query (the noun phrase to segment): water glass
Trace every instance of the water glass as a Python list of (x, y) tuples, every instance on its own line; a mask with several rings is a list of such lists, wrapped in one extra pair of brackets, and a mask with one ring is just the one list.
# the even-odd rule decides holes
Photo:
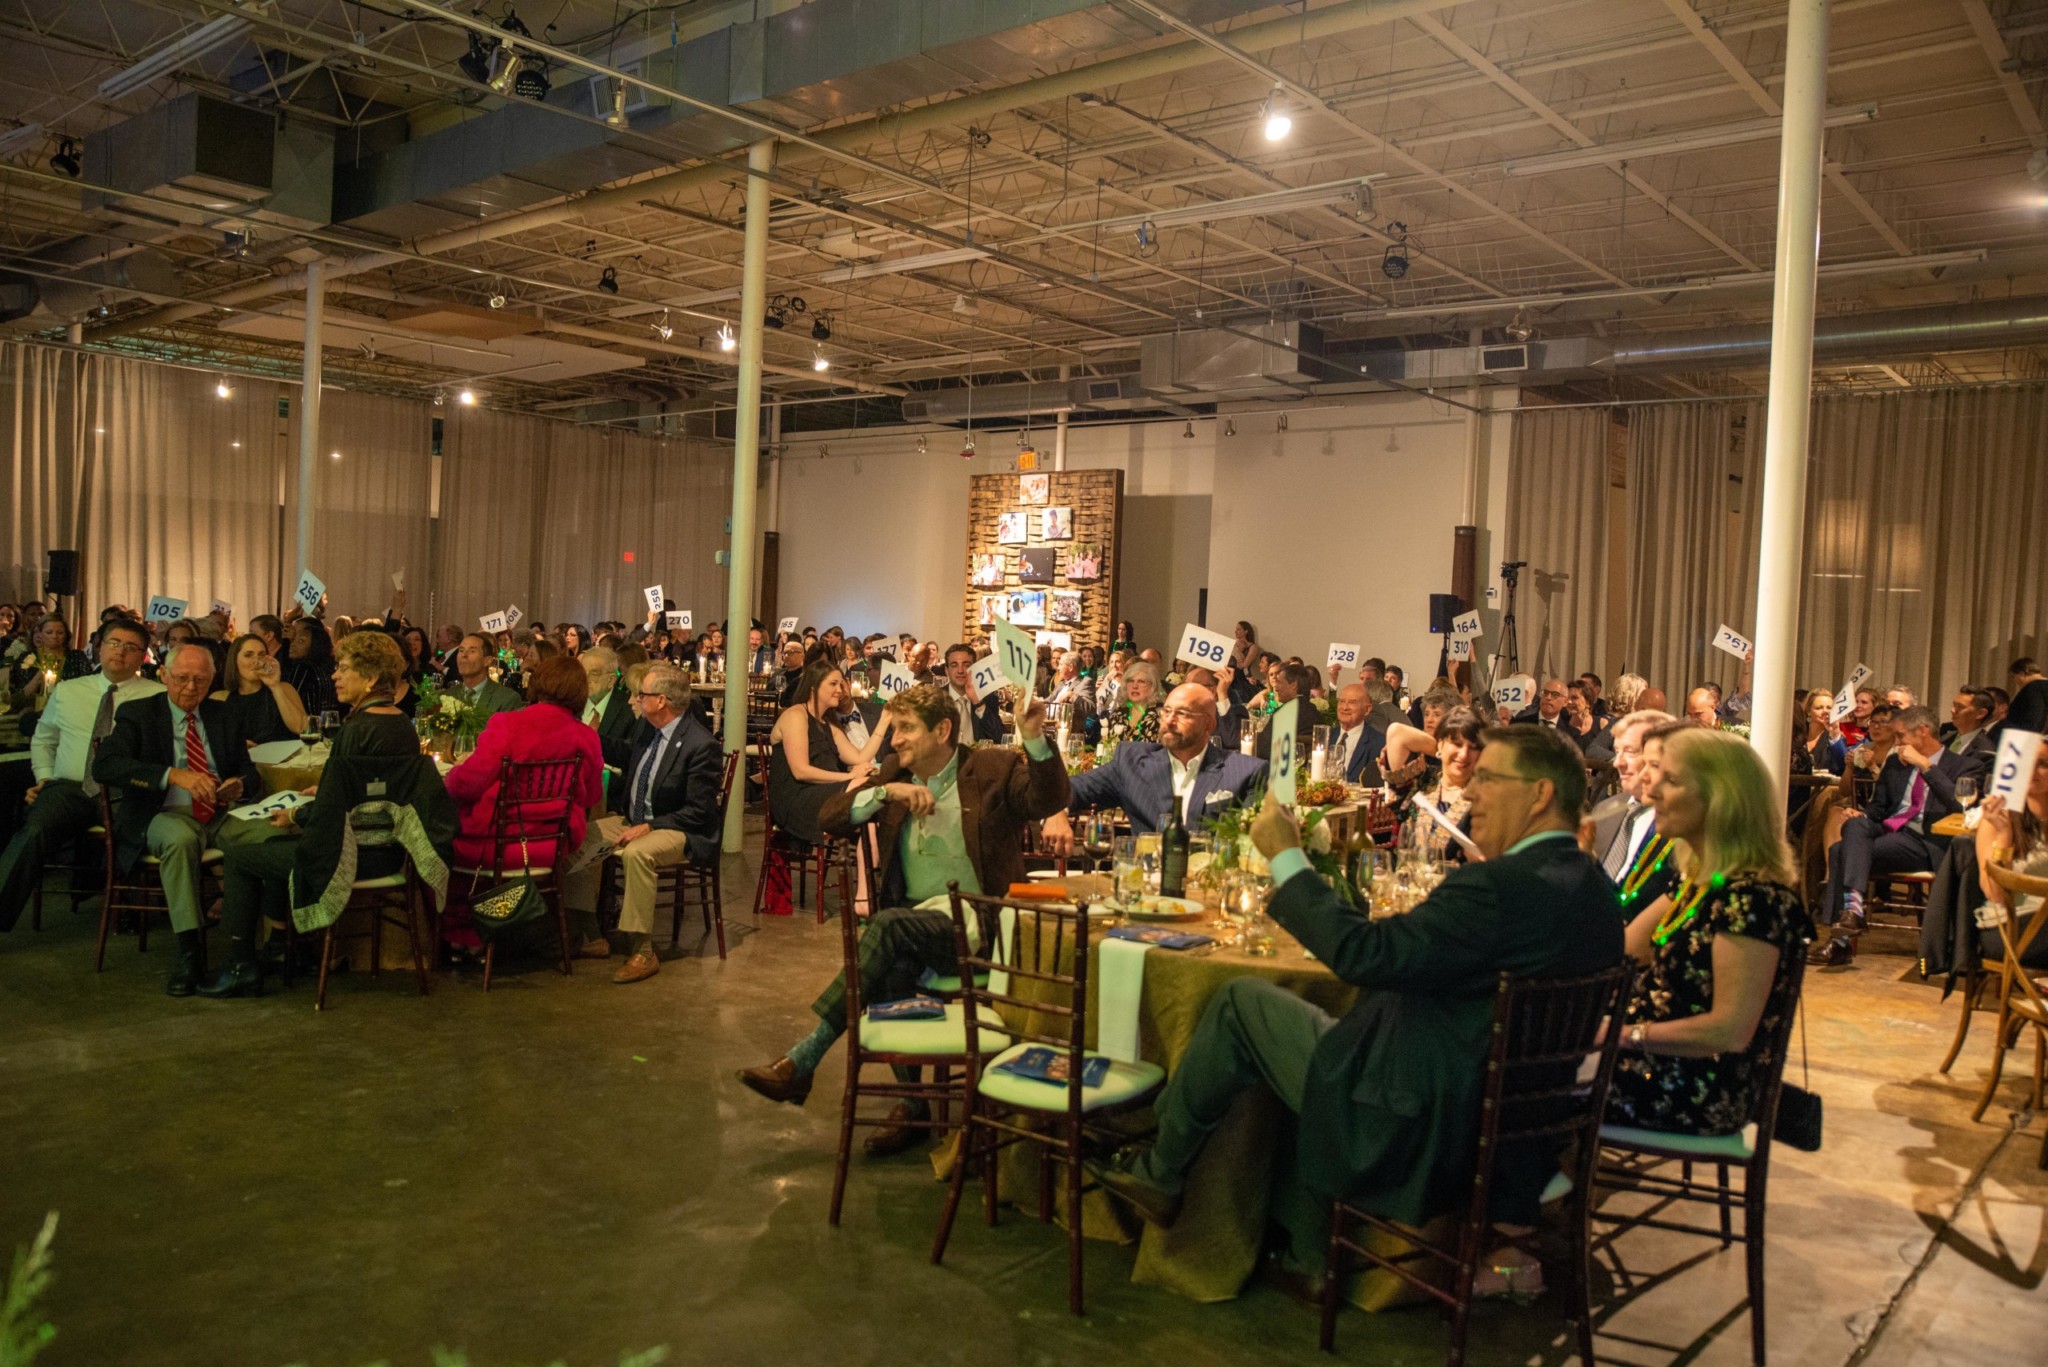
[(1145, 876), (1138, 852), (1138, 841), (1136, 836), (1118, 836), (1112, 841), (1112, 862), (1114, 895), (1127, 908), (1136, 903), (1145, 891)]

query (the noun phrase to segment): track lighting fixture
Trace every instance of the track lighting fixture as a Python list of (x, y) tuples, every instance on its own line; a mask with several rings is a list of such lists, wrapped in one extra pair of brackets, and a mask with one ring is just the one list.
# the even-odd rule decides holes
[(619, 290), (616, 267), (606, 266), (603, 271), (597, 287), (607, 293), (616, 295)]
[(823, 373), (830, 369), (830, 361), (821, 348), (814, 350), (813, 371)]
[(720, 351), (729, 353), (735, 350), (737, 343), (736, 339), (729, 324), (722, 324), (717, 335)]
[(1509, 341), (1518, 344), (1527, 343), (1534, 335), (1533, 325), (1528, 321), (1526, 310), (1518, 309), (1510, 323), (1502, 330)]
[(537, 58), (528, 61), (518, 72), (513, 85), (514, 94), (519, 97), (538, 102), (545, 101), (551, 89), (551, 82), (546, 63)]
[(495, 293), (489, 297), (488, 303), (490, 308), (494, 310), (498, 310), (505, 307), (507, 300), (503, 294)]
[(928, 437), (921, 435), (917, 439), (917, 454), (922, 455), (927, 454), (929, 449)]
[(1191, 420), (1187, 420), (1183, 434), (1184, 439), (1193, 439), (1195, 434)]
[(814, 340), (821, 343), (831, 340), (833, 334), (826, 315), (820, 314), (814, 321), (811, 335)]
[(660, 340), (667, 342), (672, 338), (674, 329), (670, 323), (668, 310), (664, 309), (658, 322), (652, 325), (654, 333)]
[(464, 406), (475, 406), (478, 402), (478, 397), (474, 390), (464, 386), (458, 393), (457, 398), (459, 403)]
[(1225, 437), (1234, 437), (1236, 434), (1234, 419), (1226, 418), (1222, 434)]
[(1262, 121), (1264, 137), (1267, 142), (1278, 142), (1286, 138), (1291, 131), (1292, 121), (1282, 88), (1277, 83), (1262, 107)]
[(972, 459), (976, 453), (975, 441), (971, 431), (965, 438), (960, 454), (961, 459)]
[(81, 173), (81, 164), (77, 155), (77, 145), (74, 139), (67, 137), (61, 139), (59, 151), (50, 158), (50, 169), (71, 178), (78, 178)]
[(464, 75), (477, 84), (488, 84), (492, 74), (492, 58), (498, 44), (495, 39), (487, 39), (479, 32), (471, 31), (468, 36), (468, 49), (458, 60), (458, 66)]
[(1397, 221), (1389, 224), (1389, 231), (1393, 239), (1385, 250), (1381, 265), (1382, 275), (1391, 280), (1401, 279), (1408, 273), (1410, 263), (1406, 250), (1407, 224)]
[(432, 405), (436, 410), (445, 408), (446, 402), (446, 391), (437, 389), (434, 394), (432, 400)]
[(626, 128), (631, 125), (626, 111), (627, 92), (625, 83), (621, 81), (614, 86), (612, 108), (604, 120), (607, 125), (614, 128)]
[(218, 398), (225, 400), (231, 398), (235, 392), (234, 388), (224, 376), (218, 378), (214, 389)]
[(1276, 423), (1276, 432), (1280, 433), (1284, 433), (1288, 431), (1288, 416), (1283, 413), (1277, 416)]
[(763, 322), (764, 327), (775, 330), (783, 330), (786, 326), (786, 311), (782, 306), (771, 304), (764, 315)]

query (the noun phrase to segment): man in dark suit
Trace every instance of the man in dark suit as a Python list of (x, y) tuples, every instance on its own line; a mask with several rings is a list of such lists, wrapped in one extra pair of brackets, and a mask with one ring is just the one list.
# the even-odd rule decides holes
[(945, 681), (943, 686), (956, 715), (957, 734), (965, 745), (985, 741), (1000, 743), (1005, 737), (1005, 728), (1000, 713), (1000, 697), (994, 693), (985, 698), (976, 699), (971, 684), (971, 671), (977, 657), (973, 648), (961, 642), (947, 647), (944, 658)]
[(1995, 704), (1992, 695), (1981, 686), (1967, 685), (1958, 691), (1951, 705), (1950, 722), (1941, 728), (1940, 737), (1946, 749), (1975, 761), (1981, 756), (1982, 767), (1988, 772), (1995, 759), (1996, 743), (1991, 737), (1992, 716)]
[[(1157, 832), (1161, 815), (1178, 805), (1187, 826), (1198, 831), (1207, 820), (1240, 803), (1266, 773), (1265, 761), (1208, 745), (1216, 724), (1214, 695), (1200, 684), (1186, 683), (1171, 692), (1160, 710), (1159, 743), (1132, 741), (1119, 745), (1110, 764), (1073, 776), (1068, 810), (1077, 812), (1102, 807), (1121, 807), (1137, 834)], [(1063, 813), (1047, 820), (1042, 832), (1048, 849), (1060, 854), (1072, 848), (1072, 827)]]
[(563, 880), (564, 905), (577, 912), (595, 913), (602, 860), (615, 852), (623, 864), (624, 890), (618, 927), (628, 936), (629, 957), (614, 976), (615, 983), (633, 983), (655, 976), (661, 964), (652, 944), (657, 869), (685, 861), (703, 866), (719, 858), (723, 817), (719, 804), (723, 759), (719, 743), (694, 713), (689, 678), (678, 666), (659, 662), (648, 669), (639, 686), (640, 714), (623, 771), (624, 816), (606, 816), (590, 823), (583, 846)]
[(639, 720), (632, 707), (629, 692), (624, 683), (615, 652), (603, 646), (592, 646), (577, 658), (585, 671), (588, 683), (588, 698), (583, 720), (597, 731), (606, 768), (615, 773), (623, 773), (630, 759)]
[(1981, 779), (1991, 762), (1987, 753), (1957, 754), (1941, 746), (1932, 709), (1915, 705), (1900, 710), (1892, 721), (1898, 739), (1881, 769), (1867, 807), (1845, 821), (1838, 844), (1829, 852), (1827, 889), (1817, 919), (1834, 924), (1833, 936), (1808, 951), (1809, 963), (1835, 967), (1853, 961), (1857, 937), (1867, 924), (1863, 893), (1875, 874), (1936, 871), (1949, 841), (1929, 833), (1939, 820), (1961, 809), (1955, 793), (1955, 781), (1966, 776)]
[[(1373, 726), (1371, 684), (1353, 682), (1338, 689), (1336, 695), (1337, 733), (1332, 739), (1326, 770), (1341, 763), (1343, 780), (1348, 783), (1378, 785), (1381, 780), (1377, 761), (1385, 746), (1385, 729)], [(1385, 684), (1378, 683), (1379, 690), (1386, 692)]]
[[(1470, 786), (1472, 835), (1487, 858), (1456, 868), (1412, 913), (1376, 921), (1337, 899), (1299, 850), (1299, 826), (1270, 796), (1251, 833), (1273, 864), (1272, 916), (1341, 979), (1362, 989), (1356, 1006), (1340, 1021), (1266, 978), (1234, 979), (1211, 1000), (1186, 1053), (1155, 1106), (1160, 1129), (1150, 1150), (1125, 1152), (1100, 1178), (1155, 1223), (1172, 1223), (1187, 1174), (1208, 1135), (1242, 1091), (1264, 1080), (1300, 1118), (1297, 1155), (1301, 1177), (1324, 1211), (1336, 1196), (1386, 1218), (1417, 1225), (1458, 1206), (1470, 1190), (1496, 991), (1502, 972), (1538, 977), (1586, 974), (1616, 965), (1623, 955), (1623, 926), (1612, 887), (1574, 840), (1586, 784), (1581, 759), (1554, 731), (1518, 726), (1490, 731)], [(1540, 1190), (1557, 1169), (1526, 1152), (1496, 1171), (1494, 1220), (1533, 1224)], [(1317, 1257), (1296, 1233), (1297, 1256)]]
[[(858, 791), (840, 791), (824, 804), (820, 823), (832, 835), (847, 839), (876, 822), (880, 857), (875, 905), (881, 907), (862, 933), (858, 953), (860, 1001), (871, 1004), (915, 994), (923, 971), (953, 976), (958, 970), (947, 884), (957, 880), (965, 891), (1001, 896), (1023, 879), (1022, 842), (1026, 824), (1061, 812), (1070, 789), (1063, 759), (1044, 738), (1045, 703), (1033, 698), (1017, 720), (1024, 753), (1008, 747), (968, 749), (955, 741), (956, 713), (944, 689), (920, 684), (897, 694), (886, 705), (892, 754)], [(844, 973), (811, 1006), (820, 1024), (781, 1058), (737, 1074), (743, 1085), (771, 1100), (801, 1105), (808, 1096), (817, 1064), (846, 1028)], [(905, 1102), (866, 1143), (873, 1154), (896, 1153), (917, 1140), (919, 1112)]]
[[(159, 859), (159, 875), (179, 952), (165, 989), (172, 996), (192, 996), (204, 971), (200, 870), (203, 852), (221, 840), (231, 805), (262, 794), (262, 782), (235, 714), (224, 700), (208, 699), (216, 671), (211, 650), (189, 643), (172, 649), (159, 675), (165, 691), (119, 705), (113, 729), (100, 746), (91, 772), (114, 804), (113, 828), (115, 863), (124, 874), (131, 872), (145, 852)], [(262, 827), (262, 822), (237, 822), (234, 827)]]
[(525, 704), (522, 695), (510, 687), (489, 677), (489, 668), (496, 658), (496, 644), (491, 638), (480, 633), (472, 633), (461, 638), (454, 653), (455, 681), (447, 691), (480, 709), (485, 717), (503, 711), (517, 710)]

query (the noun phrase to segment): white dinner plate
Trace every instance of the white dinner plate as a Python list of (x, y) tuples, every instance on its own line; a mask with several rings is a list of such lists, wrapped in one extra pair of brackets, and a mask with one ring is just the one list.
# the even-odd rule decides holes
[(1205, 914), (1201, 902), (1191, 899), (1147, 895), (1141, 899), (1136, 907), (1126, 909), (1118, 902), (1106, 900), (1099, 905), (1127, 916), (1134, 921), (1183, 921), (1199, 918)]

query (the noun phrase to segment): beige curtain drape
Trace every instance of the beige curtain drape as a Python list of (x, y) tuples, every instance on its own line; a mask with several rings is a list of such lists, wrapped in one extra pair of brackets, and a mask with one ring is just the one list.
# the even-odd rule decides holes
[[(323, 395), (313, 475), (314, 517), (308, 567), (328, 586), (331, 611), (359, 616), (379, 613), (395, 603), (393, 573), (404, 573), (409, 593), (427, 579), (429, 570), (432, 426), (431, 407), (416, 401), (328, 389)], [(286, 489), (289, 507), (296, 502), (299, 405), (294, 402), (289, 427)]]
[(1570, 677), (1607, 659), (1606, 600), (1609, 556), (1607, 452), (1611, 419), (1608, 409), (1531, 409), (1518, 413), (1511, 434), (1506, 559), (1527, 561), (1517, 598), (1517, 655), (1522, 668), (1540, 677)]
[(727, 544), (723, 525), (731, 503), (730, 458), (717, 446), (504, 414), (462, 409), (446, 418), (439, 547), (435, 572), (435, 619), (472, 630), (482, 616), (512, 606), (548, 623), (643, 618), (645, 588), (659, 583), (669, 601), (691, 611), (698, 630), (724, 616), (726, 575), (712, 553)]
[(278, 387), (260, 382), (239, 382), (228, 400), (216, 396), (213, 376), (125, 359), (20, 345), (0, 347), (0, 403), (13, 442), (5, 505), (0, 514), (0, 599), (17, 600), (43, 593), (44, 552), (54, 547), (79, 549), (83, 599), (93, 608), (116, 601), (140, 611), (153, 594), (185, 599), (201, 615), (220, 597), (243, 618), (270, 608), (289, 587), (279, 588), (282, 438), (274, 417)]
[[(1796, 678), (1800, 686), (1835, 688), (1859, 662), (1871, 666), (1881, 684), (1902, 683), (1938, 703), (1964, 682), (2001, 683), (2013, 657), (2048, 653), (2048, 457), (2048, 384), (1828, 396), (1815, 400), (1810, 438)], [(1682, 705), (1684, 691), (1706, 678), (1734, 685), (1740, 665), (1710, 645), (1718, 624), (1750, 635), (1755, 624), (1765, 410), (1760, 402), (1732, 401), (1635, 407), (1629, 411), (1627, 633), (1613, 654)], [(1584, 565), (1595, 555), (1605, 529), (1579, 515), (1588, 477), (1568, 456), (1576, 442), (1572, 412), (1532, 408), (1515, 415), (1508, 515), (1510, 556), (1542, 565)], [(1573, 587), (1569, 606), (1524, 589), (1522, 637), (1525, 664), (1542, 641), (1544, 668), (1565, 674), (1598, 658), (1595, 629), (1603, 596), (1595, 573)]]
[(1665, 690), (1675, 710), (1683, 704), (1683, 693), (1709, 678), (1733, 689), (1740, 663), (1710, 645), (1718, 626), (1724, 623), (1745, 636), (1753, 632), (1758, 518), (1753, 492), (1760, 487), (1761, 406), (1719, 403), (1639, 408), (1631, 413), (1628, 449), (1631, 543), (1628, 595), (1628, 639), (1621, 654), (1624, 669), (1638, 673)]
[[(324, 397), (313, 491), (312, 571), (329, 586), (330, 611), (358, 616), (381, 612), (395, 599), (391, 573), (403, 570), (412, 620), (473, 626), (481, 616), (516, 604), (529, 620), (641, 619), (644, 587), (657, 583), (702, 626), (724, 616), (726, 571), (715, 562), (731, 500), (729, 452), (713, 443), (650, 437), (540, 418), (328, 389)], [(0, 414), (12, 443), (12, 459), (0, 485), (0, 601), (41, 595), (47, 549), (78, 548), (88, 609), (119, 601), (140, 611), (153, 593), (183, 598), (203, 614), (217, 597), (231, 603), (241, 621), (284, 605), (297, 578), (289, 510), (297, 482), (298, 388), (242, 378), (224, 400), (207, 372), (29, 344), (0, 345)], [(442, 419), (441, 456), (434, 455), (435, 418)]]

